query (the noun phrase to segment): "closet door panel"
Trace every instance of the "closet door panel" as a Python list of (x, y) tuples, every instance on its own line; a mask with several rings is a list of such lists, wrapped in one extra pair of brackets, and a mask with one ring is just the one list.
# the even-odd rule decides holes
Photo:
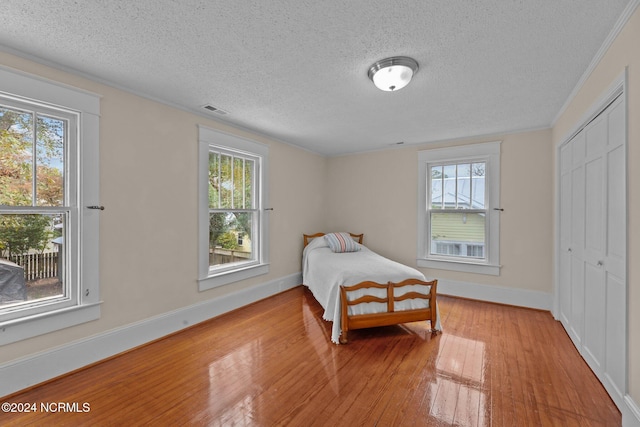
[(624, 105), (619, 98), (618, 100), (609, 107), (608, 118), (608, 141), (609, 151), (613, 148), (625, 145), (626, 136), (625, 113)]
[(601, 267), (585, 263), (585, 326), (583, 336), (583, 354), (585, 359), (592, 369), (598, 376), (602, 374), (605, 349), (605, 300), (604, 271)]
[(585, 180), (584, 167), (582, 166), (574, 169), (572, 173), (571, 194), (571, 242), (572, 254), (581, 258), (583, 257), (585, 241), (585, 201), (586, 197), (585, 192)]
[(607, 184), (607, 195), (609, 201), (607, 205), (607, 217), (606, 262), (607, 270), (619, 277), (625, 277), (626, 273), (626, 226), (625, 159), (624, 146), (619, 146), (608, 153), (607, 161), (608, 161), (607, 171), (608, 177)]
[(586, 173), (585, 203), (586, 207), (585, 212), (585, 260), (593, 265), (597, 264), (604, 259), (604, 247), (605, 243), (604, 236), (604, 190), (603, 186), (604, 170), (603, 166), (604, 160), (600, 157), (591, 161), (585, 165)]
[(571, 214), (570, 226), (571, 232), (570, 245), (571, 311), (571, 325), (568, 332), (577, 348), (581, 348), (583, 336), (584, 320), (584, 257), (585, 225), (585, 174), (584, 170), (585, 150), (585, 135), (583, 131), (571, 141), (572, 151), (571, 192), (571, 206), (570, 210)]
[(584, 271), (584, 262), (579, 258), (571, 255), (571, 327), (569, 331), (569, 334), (577, 348), (581, 348), (584, 319), (584, 280), (585, 276)]
[(560, 302), (559, 306), (560, 314), (560, 321), (564, 324), (565, 330), (569, 330), (571, 326), (572, 311), (572, 304), (571, 291), (572, 287), (571, 276), (571, 256), (569, 251), (562, 251), (560, 254), (560, 275), (559, 294)]
[(606, 292), (606, 330), (605, 328), (607, 342), (605, 358), (606, 362), (604, 369), (609, 381), (613, 384), (620, 395), (624, 395), (626, 380), (625, 366), (626, 362), (626, 287), (624, 281), (608, 273), (606, 280), (607, 281)]
[(561, 171), (560, 202), (560, 247), (562, 251), (566, 251), (571, 247), (572, 231), (572, 185), (571, 150), (571, 144), (566, 144), (561, 151), (561, 162), (562, 166)]
[(572, 144), (568, 143), (561, 148), (560, 157), (561, 174), (560, 195), (560, 247), (559, 252), (560, 256), (558, 293), (559, 301), (559, 318), (567, 331), (570, 329), (572, 316), (571, 311), (571, 250), (572, 217), (571, 213), (572, 199), (571, 183), (572, 181), (572, 158), (571, 153)]
[(607, 144), (608, 136), (608, 129), (607, 125), (608, 115), (603, 113), (602, 115), (593, 120), (585, 129), (585, 155), (587, 162), (595, 158), (601, 157)]

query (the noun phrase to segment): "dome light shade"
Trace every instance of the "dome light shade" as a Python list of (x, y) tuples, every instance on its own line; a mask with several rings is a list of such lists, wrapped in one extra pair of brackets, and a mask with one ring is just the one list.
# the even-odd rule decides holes
[(406, 86), (417, 72), (419, 67), (417, 62), (413, 59), (408, 57), (390, 57), (377, 62), (370, 67), (368, 71), (368, 76), (378, 88), (384, 91), (396, 91)]

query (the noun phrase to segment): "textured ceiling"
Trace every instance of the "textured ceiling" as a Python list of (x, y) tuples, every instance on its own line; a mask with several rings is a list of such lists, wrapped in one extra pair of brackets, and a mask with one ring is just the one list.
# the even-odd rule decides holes
[[(99, 79), (143, 95), (204, 114), (203, 105), (209, 104), (230, 112), (226, 116), (210, 115), (219, 120), (327, 155), (333, 155), (378, 149), (400, 142), (409, 144), (549, 127), (625, 9), (630, 0), (395, 0), (320, 1), (316, 0), (239, 1), (203, 0), (117, 0), (101, 1), (47, 0), (3, 0), (0, 9), (0, 45), (44, 62)], [(409, 86), (397, 92), (381, 92), (367, 78), (368, 67), (377, 60), (398, 55), (414, 57), (421, 67)]]

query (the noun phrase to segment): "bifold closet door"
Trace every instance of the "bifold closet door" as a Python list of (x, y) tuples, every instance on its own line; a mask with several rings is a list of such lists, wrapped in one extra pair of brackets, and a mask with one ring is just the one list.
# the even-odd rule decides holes
[(626, 344), (627, 328), (626, 324), (627, 308), (627, 290), (626, 285), (627, 255), (626, 250), (627, 246), (626, 163), (626, 133), (624, 104), (620, 98), (608, 110), (608, 143), (606, 149), (607, 186), (605, 189), (607, 201), (604, 214), (606, 218), (606, 236), (603, 268), (606, 306), (604, 323), (605, 325), (604, 384), (610, 383), (622, 397), (626, 390)]
[(603, 365), (606, 339), (605, 332), (606, 300), (604, 255), (606, 242), (605, 235), (605, 222), (604, 218), (606, 199), (605, 189), (607, 173), (605, 153), (608, 135), (607, 116), (605, 111), (584, 129), (586, 144), (585, 173), (586, 189), (585, 196), (585, 216), (584, 265), (585, 271), (584, 294), (585, 312), (589, 314), (585, 316), (583, 348), (582, 355), (597, 375), (603, 371)]
[(559, 235), (560, 239), (559, 264), (560, 277), (559, 278), (559, 318), (565, 329), (569, 334), (576, 345), (575, 340), (571, 333), (572, 315), (571, 280), (571, 246), (572, 238), (571, 234), (572, 206), (571, 192), (572, 186), (572, 151), (573, 143), (569, 142), (560, 148), (560, 218)]
[(559, 315), (562, 323), (579, 351), (610, 393), (620, 398), (624, 395), (626, 372), (626, 182), (625, 125), (624, 105), (620, 96), (560, 150), (560, 252)]
[(585, 134), (581, 132), (568, 143), (563, 146), (561, 150), (560, 229), (560, 282), (559, 297), (560, 319), (577, 349), (582, 347), (584, 320), (584, 249), (585, 199), (585, 174), (584, 169), (585, 147)]

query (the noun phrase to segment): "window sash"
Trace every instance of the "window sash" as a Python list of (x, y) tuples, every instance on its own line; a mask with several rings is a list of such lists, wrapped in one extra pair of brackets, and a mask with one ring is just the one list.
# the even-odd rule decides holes
[[(468, 160), (460, 162), (430, 163), (427, 169), (428, 209), (484, 209), (488, 204), (487, 178), (487, 160)], [(473, 197), (478, 195), (479, 191), (483, 198)], [(464, 185), (465, 181), (469, 185)], [(435, 201), (439, 198), (439, 202)]]
[[(241, 267), (247, 267), (258, 264), (261, 262), (259, 246), (260, 248), (259, 239), (251, 238), (251, 257), (247, 260), (215, 264), (211, 264), (211, 259), (209, 262), (209, 274), (213, 274), (222, 273), (226, 271), (231, 271)], [(251, 214), (251, 236), (260, 236), (260, 212), (258, 209), (242, 210), (233, 210), (209, 209), (209, 215), (218, 213), (223, 214), (246, 213)], [(216, 249), (211, 247), (211, 240), (209, 244), (210, 257), (212, 249), (214, 251)], [(227, 249), (221, 248), (222, 251), (227, 250), (233, 251), (233, 249)], [(236, 242), (237, 244), (238, 237), (236, 237)]]
[[(213, 186), (212, 181), (217, 183), (218, 189), (214, 189), (213, 201), (211, 191), (209, 194), (209, 209), (215, 209), (238, 210), (246, 209), (251, 210), (256, 204), (256, 195), (259, 194), (259, 183), (256, 178), (260, 172), (260, 158), (255, 156), (215, 146), (210, 146), (209, 151), (209, 185)], [(229, 166), (228, 177), (223, 175), (223, 159), (229, 158), (224, 163), (229, 162)], [(217, 158), (217, 167), (211, 168), (211, 161), (212, 155)], [(242, 171), (239, 177), (236, 169), (240, 166)], [(228, 202), (224, 201), (228, 198)]]
[[(467, 247), (480, 245), (484, 248), (488, 248), (489, 225), (487, 219), (487, 210), (472, 209), (429, 209), (427, 217), (428, 221), (427, 227), (428, 231), (428, 253), (430, 258), (445, 258), (449, 257), (459, 260), (487, 261), (488, 257), (488, 250), (483, 250), (481, 256), (473, 255), (468, 255)], [(443, 218), (450, 215), (453, 219), (441, 220), (439, 225), (449, 231), (451, 235), (445, 236), (441, 239), (437, 239), (434, 235), (435, 215)], [(441, 245), (452, 245), (456, 245), (461, 249), (455, 253), (443, 253), (437, 248)], [(483, 218), (482, 231), (473, 226), (479, 221), (473, 219), (477, 216)], [(458, 225), (461, 219), (464, 225)], [(477, 240), (478, 236), (482, 237), (481, 241)]]

